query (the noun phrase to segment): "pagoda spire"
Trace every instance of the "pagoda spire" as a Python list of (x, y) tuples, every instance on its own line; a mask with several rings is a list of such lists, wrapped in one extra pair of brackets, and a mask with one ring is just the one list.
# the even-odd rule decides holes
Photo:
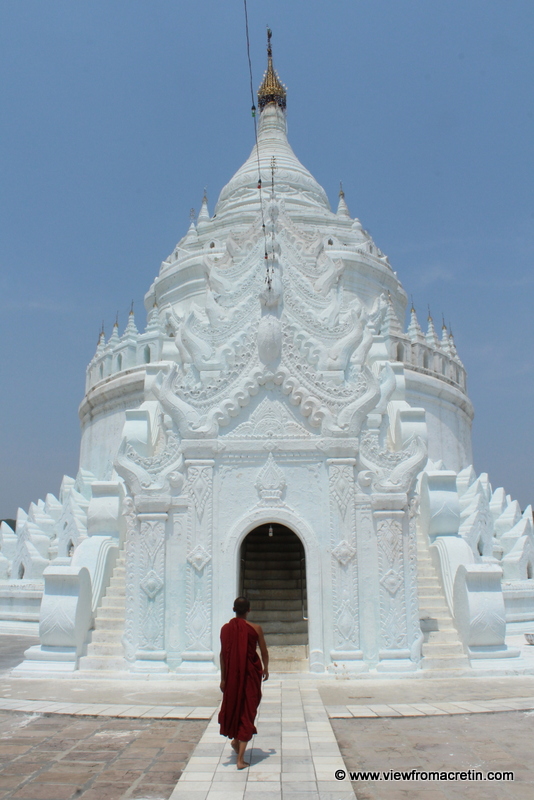
[(422, 341), (424, 340), (424, 336), (419, 323), (416, 312), (413, 302), (412, 303), (410, 313), (410, 323), (407, 329), (408, 336), (412, 342)]
[(442, 325), (442, 338), (440, 344), (441, 347), (445, 352), (449, 352), (450, 346), (449, 335), (447, 327), (443, 318)]
[(439, 340), (436, 333), (433, 321), (433, 319), (429, 310), (428, 318), (427, 323), (427, 327), (426, 340), (429, 345), (435, 349), (438, 349), (439, 345)]
[(199, 223), (202, 224), (209, 221), (210, 217), (208, 207), (207, 189), (205, 188), (202, 200), (201, 209), (198, 216), (197, 221), (197, 227)]
[(128, 317), (128, 322), (123, 335), (123, 338), (131, 337), (135, 338), (138, 334), (138, 330), (136, 326), (135, 321), (133, 306), (133, 300), (131, 307)]
[(338, 217), (342, 217), (347, 219), (351, 219), (348, 207), (345, 200), (345, 195), (342, 184), (340, 181), (339, 200), (338, 207), (336, 212)]
[(267, 32), (267, 46), (268, 64), (263, 79), (262, 83), (258, 91), (258, 104), (261, 112), (270, 103), (274, 103), (284, 110), (286, 107), (286, 98), (287, 92), (286, 88), (281, 82), (273, 66), (271, 39), (272, 37), (272, 32), (268, 27)]

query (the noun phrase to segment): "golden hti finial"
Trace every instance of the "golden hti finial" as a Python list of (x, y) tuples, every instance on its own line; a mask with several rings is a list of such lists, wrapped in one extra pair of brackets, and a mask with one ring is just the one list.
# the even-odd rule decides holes
[(344, 198), (345, 197), (345, 193), (344, 193), (342, 181), (340, 181), (339, 196), (340, 198)]
[(270, 28), (267, 28), (267, 45), (268, 65), (261, 85), (258, 91), (258, 104), (261, 112), (268, 103), (275, 103), (282, 109), (286, 109), (286, 98), (287, 92), (286, 88), (281, 82), (273, 66), (271, 41), (272, 35)]

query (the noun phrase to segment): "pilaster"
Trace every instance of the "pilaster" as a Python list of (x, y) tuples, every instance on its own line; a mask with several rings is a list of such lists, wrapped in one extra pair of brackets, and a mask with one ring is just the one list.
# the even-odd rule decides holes
[(331, 573), (332, 577), (333, 620), (333, 646), (330, 652), (330, 656), (333, 662), (351, 662), (345, 667), (352, 671), (365, 669), (363, 664), (357, 665), (353, 663), (361, 660), (358, 596), (358, 567), (356, 557), (355, 515), (354, 498), (355, 487), (354, 468), (357, 461), (353, 458), (327, 458), (329, 481)]
[(410, 596), (410, 563), (411, 549), (407, 497), (405, 493), (393, 493), (381, 494), (377, 493), (371, 496), (374, 523), (377, 540), (378, 572), (380, 612), (379, 662), (377, 667), (378, 671), (408, 671), (417, 669), (417, 664), (412, 660), (411, 641), (413, 631), (412, 620), (413, 607)]
[(213, 524), (213, 481), (214, 459), (187, 459), (185, 463), (187, 471), (187, 489), (189, 493), (191, 504), (187, 542), (187, 555), (185, 573), (185, 648), (182, 654), (182, 662), (179, 668), (179, 672), (216, 672), (212, 645), (213, 634), (212, 603), (213, 573), (212, 554)]

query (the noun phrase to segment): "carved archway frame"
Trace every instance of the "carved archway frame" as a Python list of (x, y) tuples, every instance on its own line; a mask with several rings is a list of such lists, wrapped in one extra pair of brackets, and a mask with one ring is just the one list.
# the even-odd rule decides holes
[(325, 561), (321, 556), (318, 536), (304, 519), (288, 507), (262, 506), (253, 509), (241, 517), (234, 523), (221, 543), (219, 568), (214, 571), (216, 575), (235, 575), (235, 581), (217, 579), (214, 589), (214, 640), (214, 649), (217, 653), (220, 648), (218, 638), (220, 627), (229, 619), (233, 602), (239, 591), (240, 548), (242, 543), (248, 534), (257, 527), (271, 523), (284, 525), (297, 535), (304, 547), (306, 563), (306, 578), (308, 587), (313, 586), (315, 591), (308, 593), (308, 631), (310, 672), (325, 672), (325, 657), (323, 619), (323, 609), (328, 605), (328, 599), (325, 594), (328, 583), (328, 575), (323, 574)]

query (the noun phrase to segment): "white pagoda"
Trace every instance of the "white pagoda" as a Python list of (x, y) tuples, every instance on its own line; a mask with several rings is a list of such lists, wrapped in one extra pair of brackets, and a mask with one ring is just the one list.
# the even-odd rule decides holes
[(293, 153), (286, 136), (286, 91), (273, 67), (269, 41), (267, 70), (260, 88), (257, 139), (251, 155), (223, 189), (211, 218), (205, 196), (197, 219), (164, 262), (146, 296), (148, 326), (139, 334), (132, 313), (122, 337), (116, 325), (108, 342), (103, 334), (87, 371), (86, 393), (80, 408), (82, 437), (79, 475), (63, 481), (59, 501), (51, 495), (19, 513), (15, 532), (3, 525), (0, 616), (6, 625), (39, 623), (40, 645), (28, 650), (19, 674), (147, 674), (208, 675), (217, 672), (219, 632), (239, 592), (250, 596), (254, 618), (264, 626), (277, 669), (337, 674), (459, 672), (484, 664), (496, 667), (522, 661), (505, 642), (506, 624), (517, 630), (534, 622), (534, 540), (531, 514), (470, 467), (472, 406), (466, 392), (466, 373), (447, 328), (438, 337), (431, 318), (424, 334), (412, 307), (409, 327), (404, 331), (407, 296), (388, 260), (359, 222), (351, 217), (342, 190), (334, 213), (324, 191)]

